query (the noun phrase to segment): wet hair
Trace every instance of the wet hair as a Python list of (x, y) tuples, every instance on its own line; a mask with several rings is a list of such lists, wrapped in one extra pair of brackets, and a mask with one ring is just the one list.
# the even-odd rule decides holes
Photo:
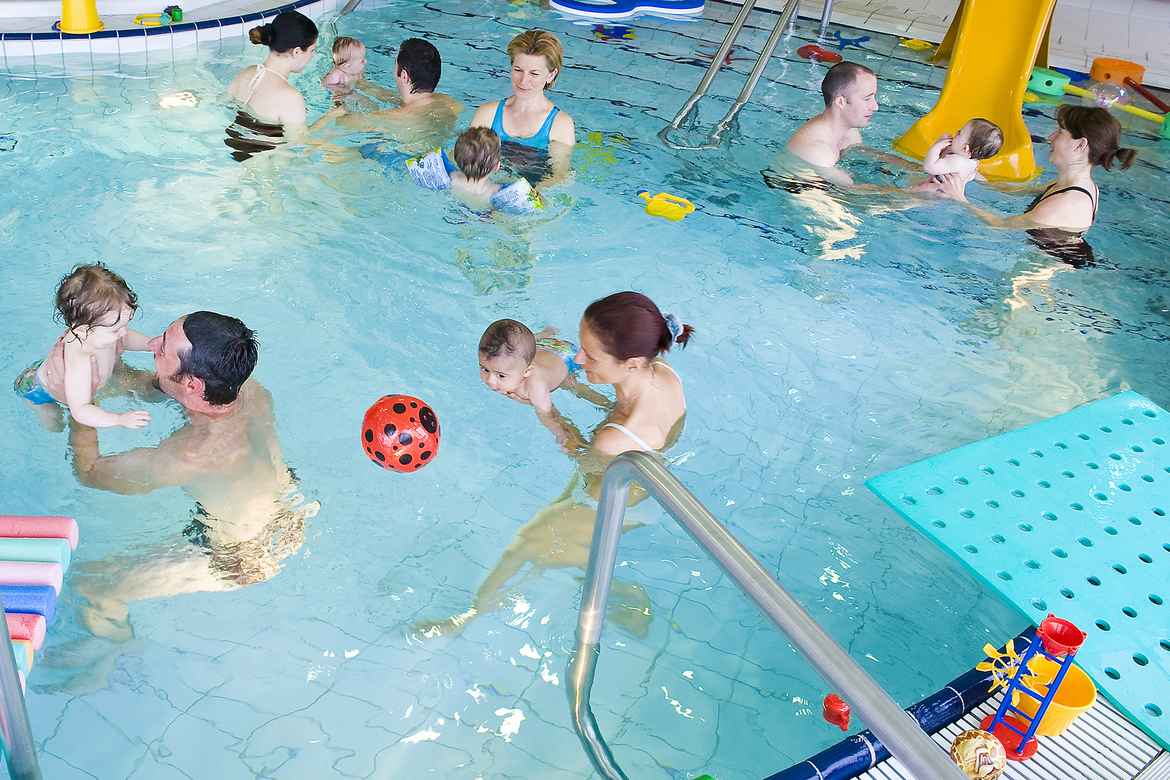
[(1086, 139), (1088, 143), (1088, 157), (1091, 165), (1100, 165), (1106, 170), (1110, 170), (1113, 162), (1118, 159), (1122, 169), (1129, 168), (1136, 156), (1136, 150), (1120, 147), (1121, 126), (1117, 119), (1104, 108), (1067, 105), (1062, 105), (1057, 112), (1057, 122), (1060, 127), (1068, 131), (1074, 139)]
[(851, 86), (861, 74), (875, 75), (871, 69), (861, 64), (846, 61), (842, 61), (834, 65), (829, 69), (821, 83), (821, 89), (824, 101), (826, 107), (830, 106), (835, 98)]
[(406, 72), (411, 81), (412, 91), (422, 93), (433, 92), (438, 85), (441, 75), (441, 57), (436, 47), (427, 41), (419, 38), (409, 38), (401, 43), (396, 61), (396, 69)]
[(590, 329), (602, 343), (606, 353), (620, 361), (635, 357), (643, 357), (651, 360), (670, 349), (675, 342), (685, 348), (695, 329), (691, 326), (683, 323), (677, 338), (673, 337), (666, 318), (652, 300), (639, 292), (628, 291), (616, 293), (595, 301), (588, 306), (583, 316)]
[(274, 52), (283, 53), (296, 48), (307, 49), (318, 39), (318, 29), (314, 22), (306, 16), (296, 11), (287, 11), (278, 14), (271, 22), (249, 29), (249, 40), (254, 44), (266, 45)]
[(473, 127), (460, 134), (455, 144), (453, 153), (455, 163), (468, 179), (481, 179), (493, 173), (500, 164), (501, 146), (500, 138), (492, 129), (485, 127)]
[(352, 51), (360, 51), (365, 49), (364, 44), (359, 40), (355, 38), (347, 36), (338, 36), (333, 43), (331, 52), (335, 64), (341, 64), (350, 60), (353, 56)]
[(991, 121), (981, 118), (974, 118), (967, 123), (971, 128), (968, 144), (971, 159), (982, 160), (990, 158), (999, 152), (1003, 143), (1003, 133), (1000, 127)]
[(548, 70), (558, 72), (544, 87), (552, 87), (559, 76), (563, 63), (563, 47), (556, 35), (550, 32), (538, 29), (531, 29), (516, 36), (508, 43), (507, 50), (510, 60), (514, 62), (516, 56), (520, 54), (544, 57)]
[(182, 324), (183, 330), (192, 347), (184, 353), (179, 353), (180, 368), (172, 378), (176, 382), (189, 375), (204, 381), (203, 399), (214, 406), (226, 405), (235, 401), (241, 387), (251, 374), (258, 360), (258, 342), (254, 332), (245, 326), (239, 319), (208, 311), (198, 311), (186, 316)]
[(478, 348), (481, 355), (487, 358), (493, 358), (503, 355), (517, 357), (524, 361), (527, 366), (535, 359), (536, 347), (535, 337), (531, 330), (524, 324), (512, 319), (501, 319), (490, 324), (481, 337)]
[(71, 331), (81, 327), (94, 326), (111, 311), (118, 311), (125, 305), (133, 311), (137, 309), (137, 296), (122, 277), (108, 269), (103, 263), (77, 266), (59, 282), (55, 299), (56, 316)]

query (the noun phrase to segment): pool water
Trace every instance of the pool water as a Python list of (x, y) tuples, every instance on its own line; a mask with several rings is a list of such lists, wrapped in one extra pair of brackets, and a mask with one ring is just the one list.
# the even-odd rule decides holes
[[(397, 41), (426, 35), (444, 54), (443, 89), (473, 106), (508, 94), (506, 41), (524, 27), (548, 26), (566, 41), (567, 64), (553, 97), (577, 122), (576, 176), (538, 217), (483, 219), (367, 161), (336, 161), (319, 151), (232, 162), (222, 139), (233, 110), (219, 97), (234, 71), (261, 53), (236, 41), (171, 63), (121, 62), (89, 78), (0, 78), (1, 128), (16, 144), (1, 155), (0, 238), (5, 260), (0, 375), (13, 378), (57, 337), (51, 309), (54, 284), (73, 264), (103, 259), (132, 283), (142, 302), (136, 327), (156, 334), (176, 317), (200, 307), (237, 315), (260, 333), (259, 379), (274, 396), (279, 437), (306, 499), (321, 502), (299, 551), (273, 579), (229, 593), (192, 593), (131, 604), (132, 640), (96, 639), (80, 622), (81, 597), (70, 586), (30, 684), (28, 704), (46, 775), (53, 778), (584, 777), (592, 771), (569, 722), (564, 680), (581, 581), (578, 569), (525, 570), (509, 584), (500, 606), (453, 636), (422, 639), (414, 625), (463, 611), (518, 529), (571, 485), (575, 469), (530, 411), (481, 387), (474, 348), (485, 324), (505, 316), (571, 333), (589, 301), (619, 289), (639, 289), (698, 328), (690, 348), (670, 357), (688, 388), (687, 430), (670, 454), (676, 473), (879, 682), (908, 705), (976, 662), (983, 644), (1013, 636), (1024, 620), (863, 489), (867, 477), (1131, 387), (1170, 405), (1170, 269), (1161, 243), (1170, 232), (1164, 193), (1169, 149), (1136, 123), (1126, 141), (1142, 154), (1133, 170), (1104, 174), (1093, 266), (1071, 270), (1014, 233), (991, 231), (954, 203), (906, 210), (901, 199), (768, 189), (760, 176), (800, 121), (818, 110), (821, 69), (790, 54), (813, 33), (805, 20), (770, 65), (732, 140), (715, 153), (671, 152), (654, 137), (697, 83), (734, 10), (713, 2), (703, 22), (636, 21), (634, 38), (613, 42), (527, 3), (397, 2), (341, 19), (337, 30), (368, 42), (371, 78), (390, 84)], [(647, 501), (629, 515), (643, 525), (623, 537), (618, 574), (625, 598), (606, 627), (592, 702), (603, 733), (631, 778), (763, 777), (839, 739), (818, 713), (827, 686), (684, 533)], [(0, 512), (73, 514), (83, 529), (75, 567), (138, 559), (181, 546), (194, 502), (177, 488), (128, 497), (78, 487), (64, 435), (46, 432), (21, 401), (0, 404), (8, 444), (0, 458)], [(433, 465), (407, 476), (372, 467), (356, 442), (363, 409), (387, 392), (408, 392), (431, 402), (442, 420), (442, 450)], [(882, 149), (933, 103), (944, 73), (876, 34), (864, 50), (849, 51), (879, 72), (881, 109), (865, 139)], [(183, 423), (175, 404), (157, 404), (149, 428), (101, 432), (103, 452), (156, 444)], [(647, 217), (635, 193), (641, 188), (688, 197), (698, 210), (680, 224)], [(327, 37), (317, 62), (296, 81), (323, 112)], [(717, 81), (701, 120), (717, 120), (741, 84), (729, 73)], [(596, 408), (558, 393), (556, 404), (584, 430), (601, 420)], [(740, 42), (741, 57), (759, 50), (774, 18), (758, 12)], [(977, 186), (974, 200), (1018, 212), (1023, 197)], [(161, 109), (159, 97), (184, 89), (200, 98), (197, 108)], [(1039, 137), (1053, 129), (1053, 109), (1040, 107), (1027, 120)], [(890, 183), (880, 166), (859, 164), (859, 176)], [(731, 64), (741, 79), (753, 61)]]

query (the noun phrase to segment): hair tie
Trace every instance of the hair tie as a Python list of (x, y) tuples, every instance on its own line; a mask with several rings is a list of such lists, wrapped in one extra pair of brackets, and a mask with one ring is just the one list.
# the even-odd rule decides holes
[(672, 343), (676, 342), (683, 329), (683, 324), (677, 316), (672, 313), (668, 313), (663, 316), (671, 336)]

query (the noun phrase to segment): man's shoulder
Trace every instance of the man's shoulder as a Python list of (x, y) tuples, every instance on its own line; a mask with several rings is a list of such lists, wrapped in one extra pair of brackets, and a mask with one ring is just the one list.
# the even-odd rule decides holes
[(815, 119), (808, 122), (794, 133), (787, 145), (788, 150), (810, 164), (827, 167), (836, 165), (839, 158), (839, 151), (830, 133), (822, 125), (814, 124)]

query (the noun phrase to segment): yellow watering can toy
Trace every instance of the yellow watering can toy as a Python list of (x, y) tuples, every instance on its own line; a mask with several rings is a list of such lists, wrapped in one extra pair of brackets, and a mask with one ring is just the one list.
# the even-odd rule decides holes
[(672, 221), (680, 221), (695, 210), (694, 205), (687, 199), (661, 192), (651, 197), (648, 191), (641, 191), (637, 195), (646, 201), (645, 211), (649, 215), (666, 219)]

